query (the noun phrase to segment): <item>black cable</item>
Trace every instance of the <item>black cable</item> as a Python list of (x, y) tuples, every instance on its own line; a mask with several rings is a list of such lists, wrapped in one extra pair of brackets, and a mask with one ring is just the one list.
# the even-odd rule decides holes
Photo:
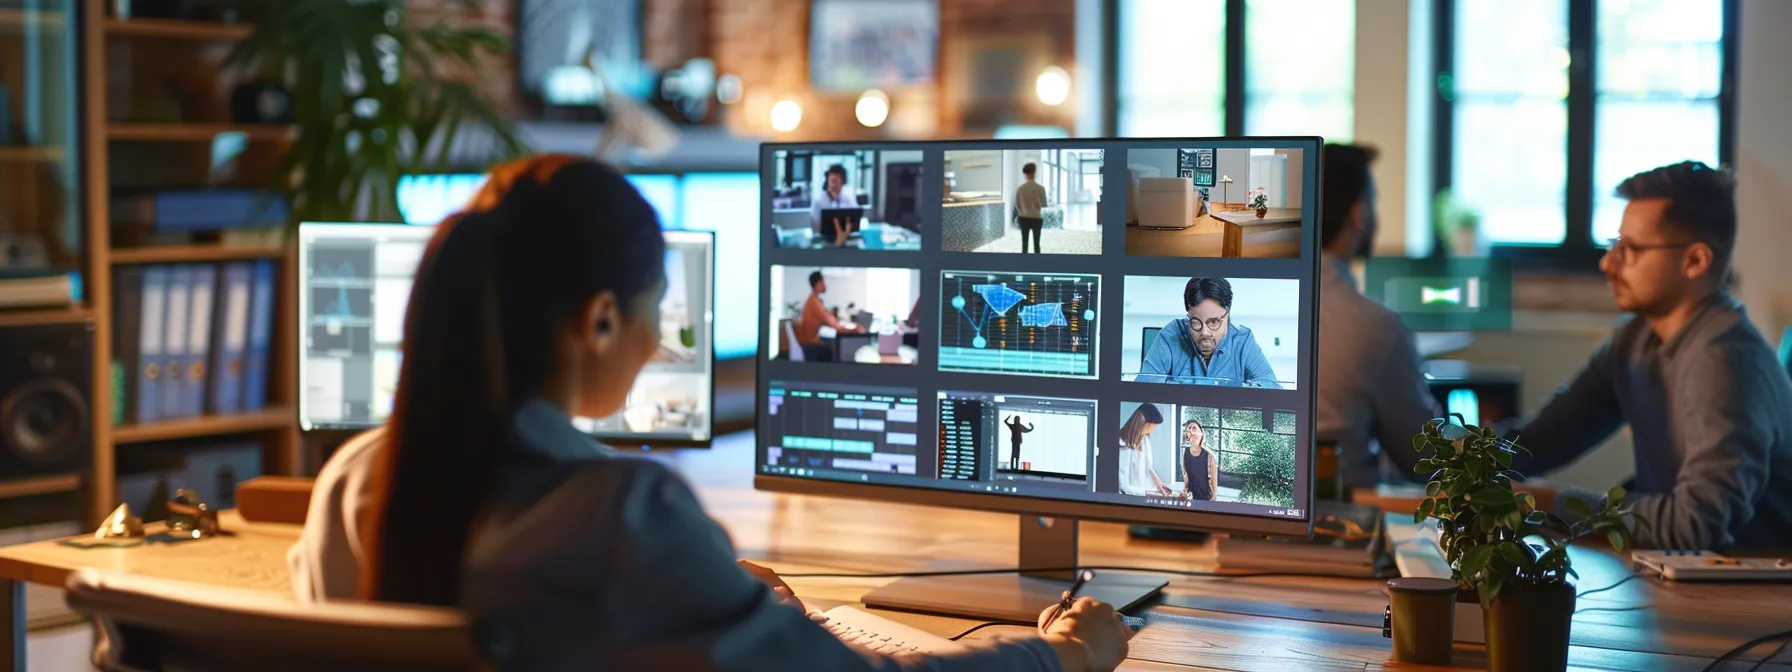
[(1782, 639), (1792, 638), (1792, 630), (1789, 630), (1760, 637), (1733, 648), (1711, 662), (1700, 672), (1713, 672), (1732, 659), (1762, 644)]
[(1579, 592), (1576, 598), (1584, 598), (1591, 595), (1612, 590), (1640, 577), (1641, 574), (1633, 574), (1612, 584), (1602, 587)]
[(972, 627), (951, 638), (952, 640), (957, 641), (979, 630), (991, 627), (1000, 626), (1021, 626), (1025, 624), (1003, 621), (992, 621), (983, 623)]
[(1792, 639), (1782, 643), (1772, 652), (1749, 668), (1748, 672), (1755, 672), (1774, 658), (1778, 656), (1788, 648), (1788, 645), (1792, 645)]
[(1198, 578), (1255, 578), (1278, 577), (1340, 579), (1345, 580), (1372, 580), (1377, 577), (1354, 577), (1302, 572), (1277, 572), (1225, 573), (1124, 566), (1081, 566), (1077, 567), (1010, 568), (876, 573), (826, 572), (789, 573), (779, 573), (780, 578), (902, 578), (991, 575), (1023, 573), (1063, 572), (1085, 569), (1124, 572), (1164, 574)]

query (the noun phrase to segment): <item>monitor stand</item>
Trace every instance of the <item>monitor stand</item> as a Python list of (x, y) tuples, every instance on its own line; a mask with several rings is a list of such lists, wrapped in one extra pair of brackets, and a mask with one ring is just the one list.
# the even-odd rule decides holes
[[(1078, 567), (1078, 521), (1022, 515), (1019, 520), (1019, 568), (1053, 569), (1058, 571), (1023, 571), (1017, 574), (907, 577), (872, 591), (861, 598), (866, 607), (932, 613), (996, 621), (1035, 623), (1043, 610), (1059, 602), (1064, 591), (1070, 588), (1076, 570), (1065, 568)], [(1079, 595), (1092, 597), (1122, 610), (1137, 606), (1161, 591), (1169, 581), (1156, 575), (1098, 571), (1095, 579), (1085, 584)]]

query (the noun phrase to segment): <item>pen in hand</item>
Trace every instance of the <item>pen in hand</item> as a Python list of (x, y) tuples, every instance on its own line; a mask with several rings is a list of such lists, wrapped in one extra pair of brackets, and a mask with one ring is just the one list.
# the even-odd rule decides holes
[(1094, 578), (1095, 574), (1094, 570), (1084, 569), (1079, 572), (1070, 588), (1064, 595), (1057, 608), (1040, 628), (1043, 631), (1050, 627), (1060, 615), (1069, 609), (1076, 598), (1078, 593), (1086, 583)]

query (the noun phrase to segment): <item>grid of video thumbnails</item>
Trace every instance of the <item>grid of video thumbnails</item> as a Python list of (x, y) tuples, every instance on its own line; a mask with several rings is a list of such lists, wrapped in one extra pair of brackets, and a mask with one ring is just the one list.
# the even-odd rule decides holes
[(1301, 517), (1310, 390), (1305, 388), (1312, 291), (1314, 208), (1303, 206), (1309, 151), (1298, 140), (1275, 147), (1171, 147), (1132, 141), (989, 149), (934, 143), (885, 144), (863, 148), (776, 146), (765, 149), (764, 277), (760, 473), (1073, 500)]

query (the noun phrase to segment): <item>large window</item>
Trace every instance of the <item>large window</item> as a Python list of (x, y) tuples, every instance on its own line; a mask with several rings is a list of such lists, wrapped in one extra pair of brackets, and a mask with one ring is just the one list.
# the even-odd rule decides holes
[(1246, 11), (1244, 131), (1250, 135), (1319, 135), (1331, 142), (1349, 142), (1354, 132), (1354, 90), (1355, 2), (1348, 0), (1247, 0)]
[(1599, 7), (1593, 197), (1593, 241), (1602, 244), (1616, 236), (1624, 203), (1612, 194), (1618, 183), (1636, 172), (1684, 160), (1698, 160), (1714, 166), (1720, 164), (1719, 136), (1722, 81), (1723, 3), (1719, 0), (1600, 0)]
[(1478, 212), (1481, 229), (1491, 243), (1512, 250), (1551, 248), (1590, 259), (1617, 231), (1624, 203), (1612, 194), (1620, 180), (1642, 170), (1689, 159), (1716, 165), (1725, 162), (1726, 40), (1730, 0), (1440, 0), (1438, 98), (1437, 186), (1449, 189), (1460, 204)]
[(1354, 68), (1355, 2), (1348, 0), (1120, 0), (1118, 22), (1117, 132), (1124, 137), (1175, 137), (1233, 135), (1321, 135), (1332, 141), (1349, 142), (1354, 122)]
[(1226, 0), (1124, 0), (1119, 7), (1118, 129), (1121, 136), (1156, 137), (1216, 136), (1225, 134), (1226, 67)]

